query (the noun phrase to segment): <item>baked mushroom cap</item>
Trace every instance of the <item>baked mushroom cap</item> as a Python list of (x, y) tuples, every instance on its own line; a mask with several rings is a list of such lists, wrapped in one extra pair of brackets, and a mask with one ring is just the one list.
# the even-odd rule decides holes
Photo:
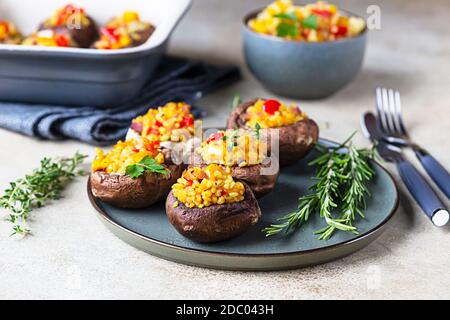
[(74, 28), (70, 28), (64, 25), (62, 26), (51, 26), (47, 25), (45, 21), (40, 24), (37, 31), (46, 30), (53, 30), (60, 34), (65, 34), (69, 36), (80, 48), (89, 48), (93, 42), (97, 39), (98, 35), (98, 30), (95, 21), (91, 17), (87, 16), (86, 17), (89, 22), (89, 24), (85, 26), (83, 24), (80, 29)]
[[(141, 30), (131, 33), (133, 34), (128, 34), (130, 37), (131, 41), (129, 45), (119, 48), (121, 49), (135, 47), (137, 47), (145, 43), (152, 35), (156, 29), (152, 24), (148, 24), (146, 27)], [(101, 49), (101, 46), (98, 44), (102, 42), (100, 40), (93, 43), (92, 42), (91, 48), (96, 49)], [(104, 26), (106, 27), (112, 21), (114, 21), (114, 17), (113, 19)]]
[[(271, 192), (275, 186), (278, 179), (279, 173), (279, 165), (273, 174), (263, 175), (261, 173), (264, 168), (268, 168), (272, 165), (269, 161), (268, 163), (256, 164), (256, 165), (241, 167), (237, 166), (233, 166), (229, 167), (233, 178), (246, 183), (250, 188), (255, 196), (255, 197), (259, 198)], [(197, 166), (203, 168), (208, 165), (203, 159), (196, 151), (192, 152), (191, 162), (189, 167)]]
[[(269, 138), (269, 147), (271, 146), (270, 141), (276, 132), (278, 132), (279, 138), (279, 157), (280, 165), (283, 166), (294, 163), (303, 158), (313, 149), (319, 138), (319, 128), (315, 121), (309, 118), (287, 126), (279, 127), (277, 128), (261, 129), (262, 132), (266, 133)], [(227, 129), (255, 129), (246, 127), (246, 113), (248, 108), (256, 103), (259, 99), (255, 99), (241, 104), (231, 113), (227, 122)]]
[(144, 208), (148, 207), (161, 200), (170, 192), (171, 187), (181, 176), (184, 169), (184, 165), (169, 165), (165, 168), (170, 172), (166, 174), (147, 172), (136, 180), (123, 174), (110, 174), (100, 171), (93, 172), (90, 177), (90, 182), (92, 193), (94, 196), (107, 203), (117, 207), (135, 209)]
[(136, 47), (141, 45), (145, 43), (151, 36), (154, 32), (155, 31), (155, 27), (153, 25), (149, 25), (148, 27), (141, 31), (138, 31), (137, 34), (137, 38), (133, 38), (131, 47)]
[[(221, 241), (233, 238), (243, 233), (249, 228), (257, 223), (261, 216), (261, 211), (257, 202), (250, 188), (244, 182), (245, 191), (244, 196), (244, 200), (239, 202), (212, 206), (201, 208), (189, 208), (175, 198), (172, 190), (169, 194), (166, 201), (166, 213), (169, 220), (179, 233), (188, 238), (198, 242), (208, 243)], [(179, 204), (174, 208), (176, 202)]]

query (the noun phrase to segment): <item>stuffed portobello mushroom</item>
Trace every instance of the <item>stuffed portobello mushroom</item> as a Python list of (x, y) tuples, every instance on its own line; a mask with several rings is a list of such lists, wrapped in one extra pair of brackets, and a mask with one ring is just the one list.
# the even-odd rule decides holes
[(14, 24), (8, 21), (4, 20), (0, 20), (0, 44), (20, 44), (22, 41), (22, 36), (21, 34), (15, 26)]
[(276, 100), (255, 99), (240, 105), (231, 113), (226, 126), (230, 129), (242, 129), (253, 130), (260, 127), (262, 132), (267, 135), (270, 141), (278, 134), (279, 140), (279, 160), (281, 166), (289, 165), (305, 157), (311, 151), (318, 140), (319, 136), (319, 126), (295, 105), (288, 106)]
[(149, 109), (147, 113), (134, 119), (127, 134), (127, 139), (132, 139), (139, 140), (145, 138), (151, 142), (164, 153), (166, 157), (171, 159), (175, 163), (189, 163), (190, 152), (193, 148), (194, 144), (194, 118), (191, 112), (191, 106), (183, 102), (170, 102), (164, 106)]
[(217, 164), (229, 168), (233, 178), (245, 182), (253, 192), (256, 197), (261, 197), (272, 191), (277, 181), (279, 173), (279, 166), (277, 161), (272, 161), (268, 156), (268, 151), (267, 144), (259, 131), (235, 130), (217, 131), (212, 134), (192, 153), (191, 166), (205, 167), (209, 164)]
[(82, 8), (70, 4), (56, 10), (51, 17), (42, 22), (38, 29), (39, 31), (46, 30), (52, 30), (58, 34), (62, 34), (72, 42), (74, 47), (89, 48), (98, 37), (98, 33), (96, 25), (93, 19), (87, 15), (83, 8)]
[(226, 240), (238, 236), (257, 223), (261, 216), (260, 208), (251, 190), (244, 182), (235, 182), (229, 169), (218, 165), (212, 164), (204, 168), (194, 167), (187, 169), (174, 185), (166, 200), (166, 213), (169, 220), (179, 233), (197, 242), (216, 242)]
[(139, 46), (143, 44), (148, 40), (155, 30), (155, 27), (151, 24), (141, 20), (138, 13), (133, 11), (126, 11), (121, 16), (112, 18), (100, 31), (100, 39), (91, 46), (96, 49), (103, 49), (107, 50), (114, 49), (120, 49)]
[(158, 149), (151, 143), (145, 139), (140, 141), (132, 140), (124, 141), (119, 141), (110, 152), (106, 153), (97, 148), (97, 156), (93, 162), (90, 182), (92, 194), (96, 197), (105, 202), (120, 208), (145, 208), (165, 198), (169, 192), (171, 187), (181, 175), (184, 167), (170, 163)]

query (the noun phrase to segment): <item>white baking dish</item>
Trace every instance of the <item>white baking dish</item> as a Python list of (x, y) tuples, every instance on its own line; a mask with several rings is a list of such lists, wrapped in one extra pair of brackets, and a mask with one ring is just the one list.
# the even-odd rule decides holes
[(102, 26), (111, 18), (127, 10), (133, 10), (139, 12), (141, 19), (150, 22), (156, 26), (156, 30), (146, 43), (138, 47), (118, 50), (105, 50), (9, 45), (0, 45), (0, 100), (77, 105), (94, 105), (105, 106), (121, 103), (135, 96), (151, 76), (164, 52), (170, 35), (190, 5), (192, 0), (73, 0), (0, 0), (0, 19), (6, 19), (14, 22), (23, 34), (31, 34), (43, 20), (50, 16), (54, 10), (69, 3), (82, 6), (96, 22), (98, 26)]

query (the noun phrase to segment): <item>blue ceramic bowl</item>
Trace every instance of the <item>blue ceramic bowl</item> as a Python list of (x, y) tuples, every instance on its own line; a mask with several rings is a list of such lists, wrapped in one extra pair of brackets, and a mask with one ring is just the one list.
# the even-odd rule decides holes
[[(279, 95), (291, 98), (304, 99), (315, 99), (328, 97), (344, 87), (353, 80), (361, 68), (365, 53), (367, 34), (367, 29), (358, 36), (329, 42), (313, 43), (286, 40), (273, 36), (256, 33), (249, 28), (247, 22), (258, 14), (261, 10), (249, 14), (245, 19), (243, 30), (244, 52), (247, 65), (255, 77), (269, 90)], [(343, 11), (347, 16), (358, 16), (347, 11)]]

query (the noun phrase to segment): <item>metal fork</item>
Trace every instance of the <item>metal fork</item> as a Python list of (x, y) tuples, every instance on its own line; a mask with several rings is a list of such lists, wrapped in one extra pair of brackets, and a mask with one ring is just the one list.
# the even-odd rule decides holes
[(450, 173), (432, 156), (424, 149), (417, 144), (411, 141), (402, 117), (402, 110), (400, 93), (391, 89), (381, 88), (377, 88), (376, 93), (378, 126), (385, 135), (383, 138), (386, 142), (402, 147), (409, 147), (413, 149), (417, 157), (428, 174), (450, 200)]

